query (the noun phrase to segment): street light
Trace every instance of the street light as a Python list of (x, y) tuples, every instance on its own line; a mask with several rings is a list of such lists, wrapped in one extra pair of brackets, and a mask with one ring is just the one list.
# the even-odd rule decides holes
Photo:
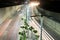
[[(32, 8), (37, 6), (41, 4), (38, 2), (30, 2), (29, 5), (29, 7), (33, 7)], [(41, 27), (40, 30), (41, 28), (40, 40), (42, 40), (42, 33), (43, 21), (43, 15), (38, 15), (41, 16), (41, 21), (40, 19), (41, 23)]]
[(29, 7), (35, 7), (41, 4), (38, 2), (30, 2), (29, 5)]

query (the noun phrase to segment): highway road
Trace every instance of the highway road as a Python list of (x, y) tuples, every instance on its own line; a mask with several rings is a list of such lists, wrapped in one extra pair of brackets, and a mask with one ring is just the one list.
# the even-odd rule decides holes
[[(20, 11), (14, 15), (15, 15), (17, 14), (17, 16), (14, 16), (14, 17), (12, 16), (13, 18), (8, 18), (0, 25), (0, 40), (18, 40), (19, 39), (19, 36), (18, 33), (20, 29), (19, 28), (21, 26), (21, 22), (23, 24), (21, 20), (22, 17), (26, 17), (24, 15), (27, 15), (25, 13), (31, 13), (32, 10), (31, 9), (29, 9), (29, 6), (28, 9), (26, 9), (27, 7), (25, 5), (23, 9), (22, 12)], [(40, 26), (41, 25), (36, 22), (36, 20), (33, 18), (33, 20), (31, 18), (30, 19), (28, 19), (28, 24), (34, 27), (36, 30), (38, 30), (38, 33), (37, 34), (40, 35), (40, 28), (41, 26)], [(47, 32), (46, 30), (44, 30), (44, 28), (43, 28), (43, 33), (42, 32), (43, 40), (55, 40)], [(28, 18), (30, 17), (31, 15), (28, 14)], [(28, 10), (26, 11), (26, 10)], [(20, 14), (20, 13), (22, 13)], [(39, 39), (40, 40), (40, 38)], [(30, 10), (30, 11), (29, 10)]]

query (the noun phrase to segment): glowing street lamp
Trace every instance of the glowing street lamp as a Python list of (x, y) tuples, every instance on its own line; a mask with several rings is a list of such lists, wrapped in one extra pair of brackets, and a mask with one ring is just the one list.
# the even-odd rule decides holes
[(39, 5), (41, 3), (37, 2), (30, 2), (29, 5), (31, 7), (35, 7)]

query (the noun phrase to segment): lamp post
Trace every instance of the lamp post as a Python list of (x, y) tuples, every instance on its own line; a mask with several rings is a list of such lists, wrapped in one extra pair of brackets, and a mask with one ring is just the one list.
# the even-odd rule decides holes
[[(43, 15), (37, 15), (38, 16), (33, 16), (35, 17), (39, 16), (40, 17), (41, 16), (41, 21), (40, 19), (41, 23), (40, 32), (41, 32), (40, 36), (40, 40), (42, 40), (42, 33), (43, 21)], [(32, 8), (37, 6), (41, 4), (38, 2), (30, 2), (29, 6), (32, 7)]]
[(36, 15), (34, 16), (30, 16), (33, 17), (39, 17), (37, 16), (41, 17), (40, 21), (41, 25), (40, 30), (41, 34), (40, 35), (40, 40), (42, 40), (42, 33), (43, 23), (43, 19), (44, 15)]
[(41, 23), (41, 29), (40, 40), (42, 40), (42, 34), (43, 22), (43, 15), (41, 15), (41, 21), (40, 19)]

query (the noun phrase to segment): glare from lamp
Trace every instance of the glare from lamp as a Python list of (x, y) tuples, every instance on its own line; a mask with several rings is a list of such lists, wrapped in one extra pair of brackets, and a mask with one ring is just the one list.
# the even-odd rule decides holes
[(38, 2), (30, 2), (29, 5), (31, 7), (35, 7), (41, 4)]

